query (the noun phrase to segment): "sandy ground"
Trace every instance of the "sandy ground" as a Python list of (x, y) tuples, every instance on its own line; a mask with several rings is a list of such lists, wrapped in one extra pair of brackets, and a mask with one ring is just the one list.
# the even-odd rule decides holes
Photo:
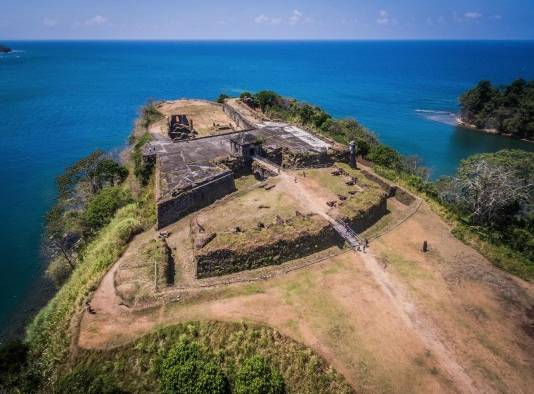
[[(187, 100), (165, 101), (158, 105), (158, 109), (164, 116), (183, 114), (187, 115), (188, 119), (193, 121), (193, 127), (198, 132), (198, 136), (202, 136), (215, 134), (232, 131), (236, 126), (234, 122), (224, 113), (222, 106), (212, 102), (200, 100)], [(167, 133), (166, 124), (166, 120), (157, 123), (162, 133)]]
[[(314, 349), (344, 375), (358, 392), (502, 392), (529, 393), (534, 385), (534, 340), (527, 335), (523, 327), (530, 322), (527, 312), (534, 300), (533, 286), (497, 270), (482, 256), (453, 237), (448, 226), (423, 203), (418, 211), (407, 220), (373, 242), (369, 253), (348, 252), (301, 269), (261, 281), (193, 289), (187, 298), (162, 306), (140, 311), (129, 311), (115, 295), (113, 287), (114, 267), (106, 276), (92, 298), (92, 306), (97, 314), (85, 314), (82, 319), (78, 345), (84, 348), (109, 348), (129, 341), (161, 326), (189, 320), (244, 320), (268, 325)], [(326, 196), (318, 196), (302, 181), (294, 182), (294, 174), (281, 175), (278, 187), (317, 213), (327, 216)], [(153, 232), (135, 237), (123, 258), (152, 236)], [(427, 240), (431, 250), (424, 254), (420, 249), (423, 240)], [(399, 207), (394, 203), (390, 207), (394, 212)]]

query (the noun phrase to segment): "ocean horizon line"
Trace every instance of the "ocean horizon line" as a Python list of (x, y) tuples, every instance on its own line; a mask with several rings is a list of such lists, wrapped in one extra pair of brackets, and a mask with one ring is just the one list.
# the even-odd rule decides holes
[(0, 38), (0, 42), (103, 42), (472, 42), (476, 43), (483, 42), (534, 42), (534, 38), (497, 38), (493, 39), (485, 38), (400, 38), (303, 38), (48, 38), (44, 39), (38, 38)]

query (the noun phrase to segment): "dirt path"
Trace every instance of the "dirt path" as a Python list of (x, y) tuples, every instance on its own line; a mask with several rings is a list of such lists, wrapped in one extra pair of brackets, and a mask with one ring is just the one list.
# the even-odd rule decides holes
[(469, 377), (456, 359), (455, 355), (450, 352), (439, 337), (437, 328), (429, 321), (423, 317), (416, 307), (409, 299), (405, 291), (396, 280), (391, 277), (381, 266), (374, 256), (372, 252), (367, 253), (359, 253), (365, 264), (366, 269), (370, 272), (383, 291), (390, 299), (397, 312), (409, 329), (416, 333), (427, 348), (431, 350), (441, 366), (449, 375), (462, 393), (472, 393), (480, 391), (475, 386), (473, 380)]

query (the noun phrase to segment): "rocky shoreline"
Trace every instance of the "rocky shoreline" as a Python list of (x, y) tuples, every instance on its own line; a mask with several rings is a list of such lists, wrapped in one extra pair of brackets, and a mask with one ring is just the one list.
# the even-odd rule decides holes
[(463, 120), (460, 116), (456, 116), (457, 126), (482, 132), (489, 134), (497, 135), (506, 137), (511, 138), (525, 142), (534, 143), (534, 141), (532, 140), (514, 137), (512, 134), (502, 132), (494, 128), (479, 128), (475, 125)]

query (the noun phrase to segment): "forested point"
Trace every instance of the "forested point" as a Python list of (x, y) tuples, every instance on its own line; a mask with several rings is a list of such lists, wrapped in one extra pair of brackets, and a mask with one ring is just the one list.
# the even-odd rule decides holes
[(479, 81), (478, 85), (464, 93), (460, 98), (461, 121), (480, 129), (489, 129), (521, 139), (534, 140), (534, 81), (526, 81), (522, 79), (517, 79), (510, 84), (496, 87), (488, 80)]

